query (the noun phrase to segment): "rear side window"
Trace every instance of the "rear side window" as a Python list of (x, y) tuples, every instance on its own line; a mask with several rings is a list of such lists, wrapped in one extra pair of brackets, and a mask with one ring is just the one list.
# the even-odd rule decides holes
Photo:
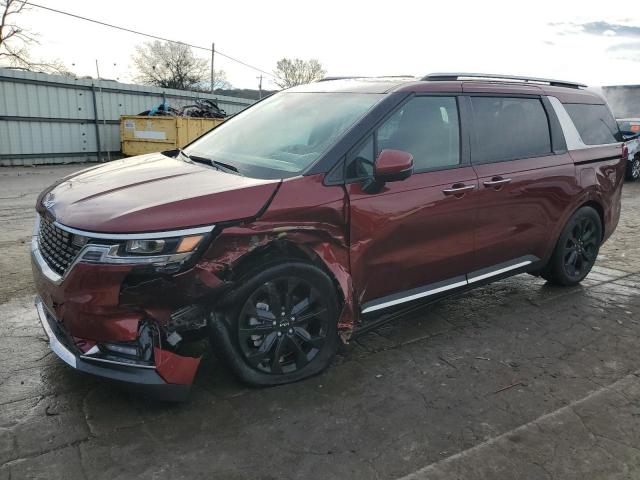
[(472, 153), (472, 160), (476, 163), (487, 163), (549, 155), (551, 151), (551, 142), (548, 119), (545, 111), (540, 100), (533, 98), (487, 97), (471, 97), (475, 138)]
[(571, 118), (581, 137), (583, 142), (587, 145), (596, 145), (617, 143), (619, 136), (618, 125), (609, 110), (605, 105), (586, 104), (563, 104), (566, 110)]

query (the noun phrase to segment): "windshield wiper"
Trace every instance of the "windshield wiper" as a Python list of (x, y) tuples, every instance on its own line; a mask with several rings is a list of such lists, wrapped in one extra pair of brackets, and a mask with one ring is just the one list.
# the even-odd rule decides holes
[(190, 160), (194, 162), (203, 164), (211, 166), (219, 170), (224, 171), (228, 171), (238, 175), (243, 176), (235, 166), (211, 159), (205, 157), (194, 155), (189, 155), (181, 149), (174, 150), (179, 154)]
[(211, 160), (211, 161), (215, 166), (220, 167), (223, 169), (233, 172), (239, 175), (243, 175), (239, 172), (238, 168), (232, 165), (215, 160)]
[(204, 157), (194, 156), (190, 156), (183, 152), (181, 152), (182, 155), (189, 160), (193, 161), (192, 162), (204, 164), (206, 165), (215, 167), (210, 159)]
[[(193, 161), (201, 163), (207, 164), (222, 171), (226, 171), (242, 176), (237, 167), (215, 160), (204, 157), (192, 155), (186, 157)], [(183, 151), (183, 155), (186, 155)]]

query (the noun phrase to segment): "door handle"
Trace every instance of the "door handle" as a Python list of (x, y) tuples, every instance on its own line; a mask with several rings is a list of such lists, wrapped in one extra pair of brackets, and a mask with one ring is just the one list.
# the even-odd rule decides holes
[(493, 179), (489, 181), (484, 181), (483, 184), (486, 187), (492, 187), (499, 186), (510, 183), (513, 180), (510, 178), (499, 178)]
[(461, 195), (465, 193), (467, 191), (475, 189), (477, 187), (474, 185), (463, 185), (457, 184), (449, 188), (444, 189), (443, 192), (446, 195)]

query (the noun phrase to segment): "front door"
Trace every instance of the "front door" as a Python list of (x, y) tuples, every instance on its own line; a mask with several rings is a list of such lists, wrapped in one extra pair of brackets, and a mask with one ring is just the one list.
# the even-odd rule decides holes
[[(474, 197), (477, 193), (477, 176), (462, 154), (458, 104), (456, 96), (415, 96), (402, 105), (348, 155), (346, 167), (350, 214), (351, 273), (362, 313), (379, 311), (466, 285), (465, 275), (473, 266), (474, 246)], [(390, 182), (374, 193), (367, 193), (363, 188), (366, 178), (372, 176), (374, 159), (385, 147), (410, 152), (414, 158), (414, 174), (404, 181)]]

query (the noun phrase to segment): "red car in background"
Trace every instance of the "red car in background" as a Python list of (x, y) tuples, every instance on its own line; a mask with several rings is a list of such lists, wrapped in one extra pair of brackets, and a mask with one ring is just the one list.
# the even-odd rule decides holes
[(164, 399), (184, 399), (201, 359), (186, 354), (185, 342), (204, 336), (210, 338), (214, 350), (244, 383), (263, 386), (292, 382), (320, 372), (330, 364), (340, 342), (379, 324), (388, 314), (525, 271), (559, 285), (575, 285), (587, 275), (596, 260), (600, 245), (612, 234), (618, 222), (626, 156), (619, 129), (604, 100), (576, 83), (544, 79), (466, 74), (436, 74), (421, 78), (372, 78), (330, 79), (276, 93), (228, 120), (184, 149), (115, 161), (68, 176), (42, 192), (37, 202), (38, 220), (32, 242), (33, 271), (38, 293), (36, 306), (53, 350), (73, 368), (153, 391)]

